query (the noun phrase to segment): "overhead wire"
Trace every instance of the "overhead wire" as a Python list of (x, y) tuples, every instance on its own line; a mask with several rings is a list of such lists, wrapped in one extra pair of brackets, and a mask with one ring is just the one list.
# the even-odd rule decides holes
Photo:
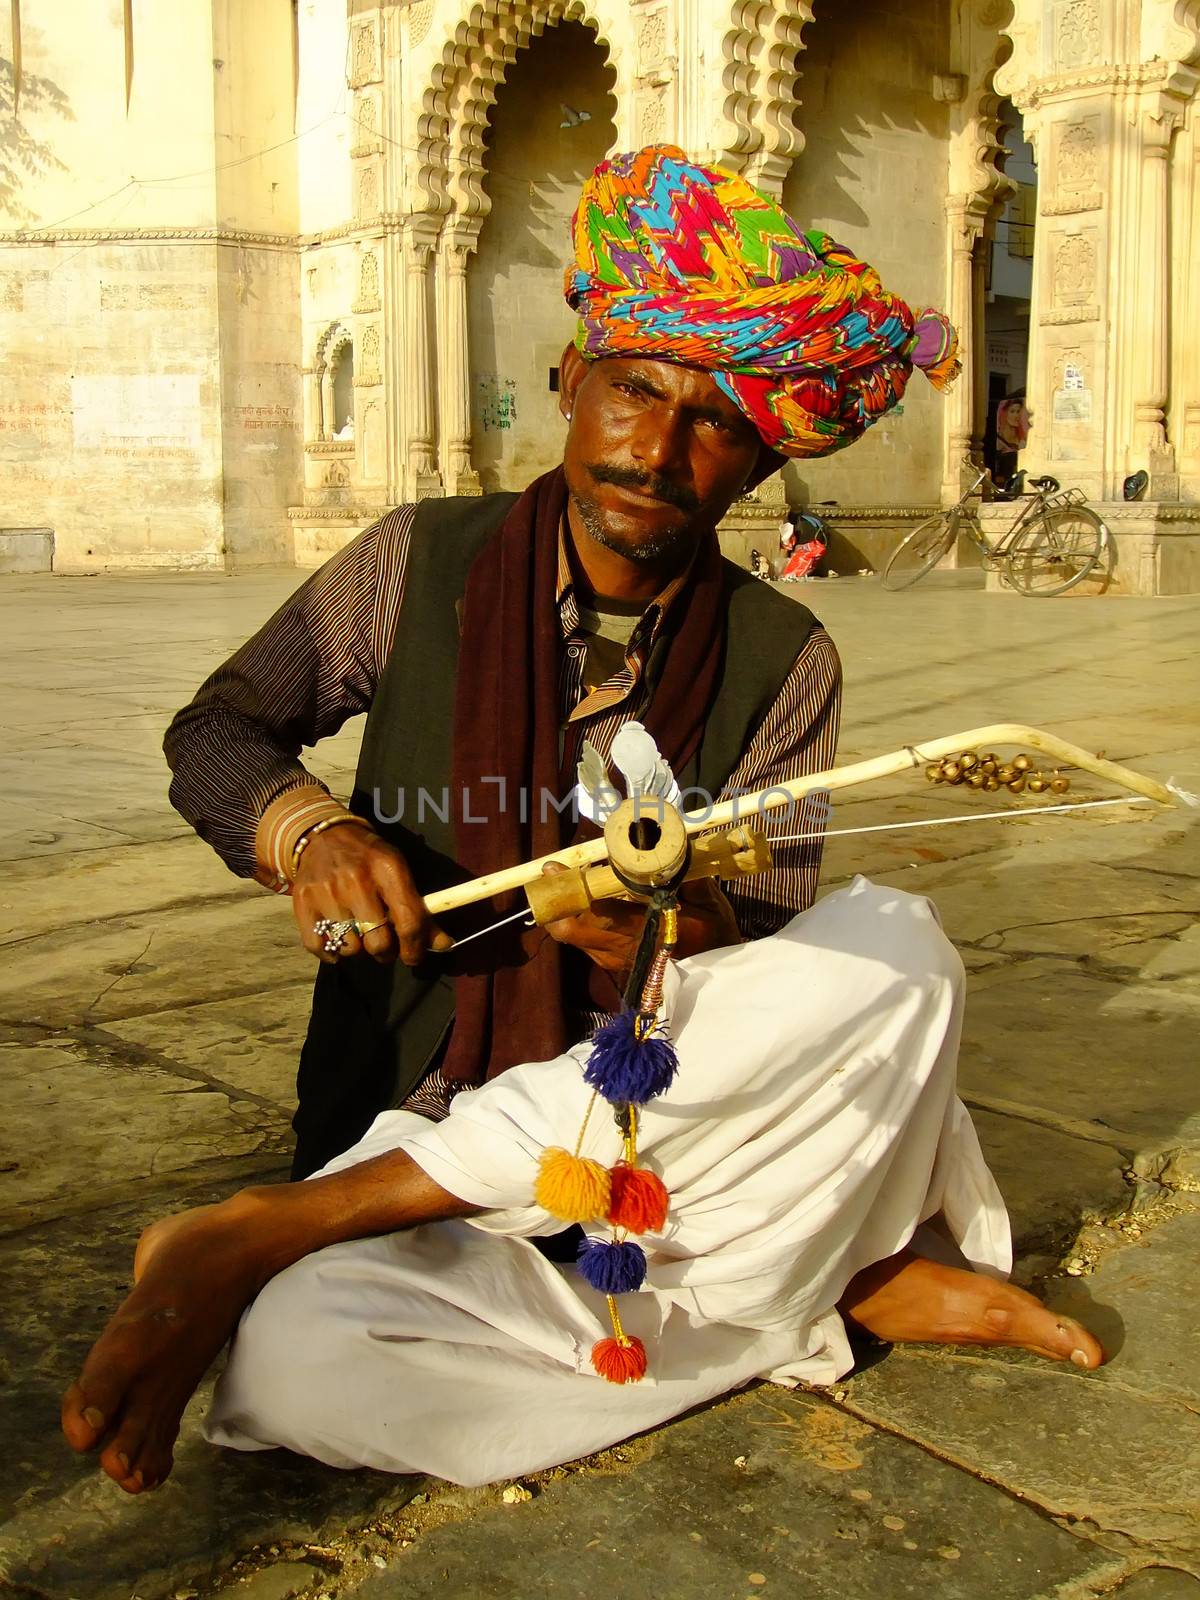
[[(341, 116), (346, 115), (353, 127), (369, 131), (373, 137), (405, 154), (417, 154), (423, 146), (398, 140), (368, 124), (346, 108), (345, 101), (349, 85), (349, 40), (348, 36), (345, 65), (339, 89), (339, 104), (326, 117), (286, 138), (241, 156), (190, 171), (144, 178), (133, 175), (119, 188), (79, 209), (49, 222), (38, 222), (13, 231), (20, 236), (29, 236), (34, 243), (37, 235), (52, 232), (64, 224), (89, 213), (117, 198), (131, 188), (149, 189), (198, 178), (211, 178), (222, 172), (244, 165), (292, 145), (327, 126)], [(489, 163), (488, 174), (524, 182), (527, 176)], [(447, 153), (447, 166), (467, 167), (469, 162)]]

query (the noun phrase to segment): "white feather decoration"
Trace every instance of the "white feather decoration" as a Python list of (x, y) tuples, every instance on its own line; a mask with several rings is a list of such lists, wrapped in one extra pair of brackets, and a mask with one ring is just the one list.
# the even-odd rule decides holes
[[(674, 806), (680, 806), (681, 794), (669, 764), (664, 760), (653, 739), (638, 721), (630, 721), (622, 726), (613, 740), (611, 760), (623, 779), (627, 796), (633, 798), (643, 795), (661, 797)], [(577, 769), (576, 802), (580, 813), (602, 827), (623, 798), (611, 777), (606, 763), (592, 744), (585, 739)]]

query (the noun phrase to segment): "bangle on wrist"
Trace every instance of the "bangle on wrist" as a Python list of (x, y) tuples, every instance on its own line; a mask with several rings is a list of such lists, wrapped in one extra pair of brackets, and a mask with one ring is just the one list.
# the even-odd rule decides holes
[(290, 871), (290, 878), (293, 883), (297, 875), (301, 858), (308, 845), (320, 834), (329, 829), (342, 825), (356, 825), (371, 830), (371, 823), (366, 819), (348, 811), (342, 814), (326, 817), (316, 822), (304, 830), (296, 841), (291, 854)]

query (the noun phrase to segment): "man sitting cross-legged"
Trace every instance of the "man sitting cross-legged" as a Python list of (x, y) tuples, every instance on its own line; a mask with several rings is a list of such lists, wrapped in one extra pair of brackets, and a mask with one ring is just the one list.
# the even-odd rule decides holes
[[(640, 1157), (666, 1181), (672, 1205), (664, 1230), (643, 1240), (650, 1265), (643, 1289), (622, 1297), (623, 1322), (648, 1348), (649, 1376), (619, 1388), (593, 1373), (587, 1354), (606, 1330), (605, 1299), (530, 1242), (563, 1228), (532, 1199), (542, 1151), (574, 1144), (590, 1095), (580, 1068), (588, 1047), (514, 1070), (457, 1099), (440, 1125), (404, 1111), (384, 1112), (356, 1147), (304, 1184), (249, 1188), (228, 1201), (156, 1223), (140, 1242), (133, 1288), (64, 1397), (63, 1428), (76, 1450), (98, 1450), (104, 1471), (131, 1494), (165, 1479), (184, 1406), (227, 1338), (237, 1333), (205, 1430), (213, 1442), (246, 1450), (283, 1446), (337, 1466), (431, 1473), (468, 1485), (518, 1475), (590, 1453), (758, 1378), (829, 1383), (851, 1368), (847, 1323), (887, 1340), (1013, 1345), (1092, 1369), (1105, 1358), (1093, 1335), (1002, 1280), (1011, 1262), (1007, 1216), (954, 1085), (963, 983), (961, 966), (926, 901), (858, 879), (762, 941), (694, 956), (668, 969), (666, 1004), (681, 1063), (672, 1087), (640, 1112)], [(581, 1153), (610, 1164), (622, 1141), (609, 1115), (591, 1116)]]

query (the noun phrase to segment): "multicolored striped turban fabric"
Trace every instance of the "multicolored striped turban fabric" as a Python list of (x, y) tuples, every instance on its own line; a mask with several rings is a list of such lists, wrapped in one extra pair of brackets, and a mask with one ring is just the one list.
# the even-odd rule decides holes
[(577, 344), (585, 358), (640, 356), (707, 369), (773, 449), (789, 457), (823, 456), (848, 445), (901, 400), (915, 366), (938, 388), (945, 388), (959, 372), (956, 333), (941, 312), (915, 311), (883, 287), (876, 270), (822, 232), (803, 232), (778, 204), (737, 175), (697, 164), (676, 148), (662, 144), (602, 162), (586, 183), (573, 222), (575, 264), (566, 272), (566, 300), (582, 319)]

